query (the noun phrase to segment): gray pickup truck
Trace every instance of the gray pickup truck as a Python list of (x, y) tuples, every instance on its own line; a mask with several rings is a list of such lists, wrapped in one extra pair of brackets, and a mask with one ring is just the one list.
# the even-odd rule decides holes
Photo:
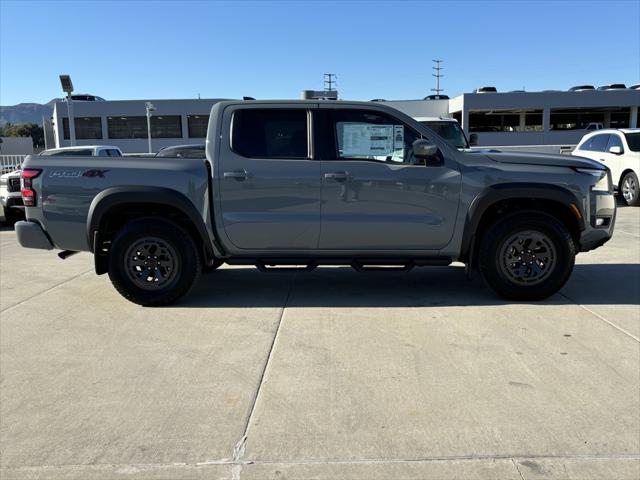
[(609, 171), (597, 162), (572, 156), (460, 151), (422, 124), (384, 104), (334, 101), (224, 101), (211, 108), (206, 147), (206, 160), (179, 158), (27, 157), (22, 174), (22, 188), (27, 220), (16, 225), (18, 241), (24, 248), (61, 249), (61, 258), (80, 250), (94, 253), (96, 274), (108, 273), (115, 288), (128, 300), (147, 306), (170, 304), (189, 292), (203, 270), (213, 270), (223, 263), (256, 265), (260, 271), (287, 268), (310, 270), (320, 265), (349, 265), (361, 271), (465, 262), (468, 272), (477, 271), (501, 297), (518, 300), (540, 300), (559, 290), (571, 274), (576, 254), (601, 246), (612, 236), (616, 210)]

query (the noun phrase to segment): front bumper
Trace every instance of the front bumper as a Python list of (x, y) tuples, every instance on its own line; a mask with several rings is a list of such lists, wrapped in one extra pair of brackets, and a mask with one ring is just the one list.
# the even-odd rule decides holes
[(589, 217), (586, 222), (586, 227), (580, 237), (580, 251), (585, 252), (599, 247), (605, 243), (612, 237), (616, 218), (616, 201), (612, 192), (594, 192), (592, 191), (589, 198)]
[(41, 226), (41, 225), (35, 222), (27, 221), (20, 221), (15, 224), (15, 230), (18, 242), (23, 248), (28, 248), (52, 250), (54, 246), (46, 233)]

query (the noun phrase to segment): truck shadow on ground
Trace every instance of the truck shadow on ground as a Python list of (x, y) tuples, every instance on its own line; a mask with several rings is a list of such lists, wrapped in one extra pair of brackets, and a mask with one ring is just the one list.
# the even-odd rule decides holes
[[(227, 267), (203, 276), (190, 295), (177, 304), (176, 308), (275, 307), (358, 307), (374, 308), (397, 307), (466, 306), (504, 305), (514, 303), (500, 298), (484, 284), (476, 273), (472, 281), (466, 280), (463, 267), (435, 267), (417, 268), (409, 272), (382, 272), (360, 273), (347, 267), (319, 268), (309, 273), (276, 272), (262, 273), (252, 268)], [(581, 303), (588, 304), (640, 304), (640, 264), (581, 264), (576, 266), (570, 279), (560, 293), (535, 304), (556, 305)]]

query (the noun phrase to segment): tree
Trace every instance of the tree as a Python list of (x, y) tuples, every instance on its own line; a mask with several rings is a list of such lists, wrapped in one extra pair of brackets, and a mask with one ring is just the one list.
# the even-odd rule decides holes
[(0, 127), (0, 136), (9, 137), (31, 137), (33, 142), (34, 147), (38, 148), (40, 147), (44, 147), (44, 132), (43, 127), (33, 123), (29, 123), (15, 124), (7, 123), (4, 127)]

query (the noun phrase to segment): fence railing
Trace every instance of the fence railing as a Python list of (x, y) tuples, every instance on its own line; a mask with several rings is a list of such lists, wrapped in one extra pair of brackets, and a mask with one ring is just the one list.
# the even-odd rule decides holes
[(26, 155), (0, 155), (0, 168), (1, 174), (7, 173), (16, 170), (23, 161)]

